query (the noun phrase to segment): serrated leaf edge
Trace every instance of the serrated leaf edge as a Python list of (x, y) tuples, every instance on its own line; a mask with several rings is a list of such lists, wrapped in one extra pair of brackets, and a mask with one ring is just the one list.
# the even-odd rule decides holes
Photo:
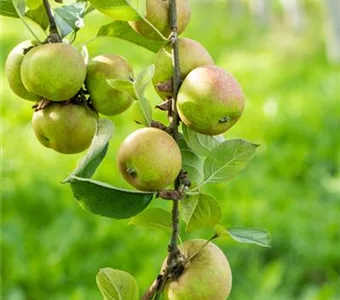
[[(211, 176), (205, 178), (203, 182), (198, 185), (193, 191), (204, 185), (209, 182), (210, 178), (211, 178), (216, 174), (218, 173), (228, 165), (230, 165), (230, 163), (235, 161), (236, 159), (237, 158), (243, 155), (244, 153), (241, 154), (235, 157), (233, 156), (232, 160), (231, 160), (226, 164), (221, 167), (216, 171), (210, 175)], [(223, 144), (223, 143), (227, 143), (235, 141), (241, 141), (249, 143), (250, 145), (255, 147), (255, 150), (259, 145), (260, 144), (255, 144), (251, 142), (238, 138), (233, 138), (235, 139), (231, 139), (227, 140), (220, 144), (215, 147), (214, 149)], [(254, 151), (249, 160), (251, 160), (255, 153), (255, 151)], [(215, 182), (210, 182), (213, 183)], [(205, 166), (205, 163), (204, 164)]]

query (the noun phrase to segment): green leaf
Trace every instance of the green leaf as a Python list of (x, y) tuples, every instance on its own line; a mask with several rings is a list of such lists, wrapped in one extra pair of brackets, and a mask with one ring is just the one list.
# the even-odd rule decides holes
[[(25, 11), (25, 1), (23, 0), (12, 0), (12, 3), (17, 15), (26, 27), (31, 33), (35, 38), (38, 43), (42, 43), (41, 42), (29, 25), (26, 21), (24, 17)], [(1, 4), (2, 6), (2, 1)]]
[(151, 126), (152, 118), (152, 109), (149, 101), (144, 97), (144, 93), (147, 86), (152, 80), (154, 73), (155, 68), (154, 65), (151, 65), (137, 75), (135, 83), (135, 88), (138, 98), (138, 102), (140, 106), (141, 111), (146, 122), (149, 126)]
[(146, 14), (146, 1), (148, 0), (128, 0), (128, 1), (133, 8), (137, 11), (138, 11), (139, 14), (143, 16)]
[[(18, 17), (19, 17), (22, 22), (31, 33), (39, 44), (41, 44), (41, 42), (37, 36), (29, 25), (26, 21), (24, 17), (25, 17), (25, 11), (26, 9), (24, 0), (12, 0), (13, 7), (16, 12)], [(4, 3), (5, 9), (9, 9), (6, 0)], [(3, 3), (1, 0), (1, 10), (3, 9), (2, 7)]]
[(205, 194), (189, 195), (184, 199), (181, 202), (182, 215), (183, 221), (187, 224), (186, 231), (192, 231), (199, 228), (208, 227), (212, 227), (217, 224), (218, 224), (222, 216), (222, 211), (220, 206), (218, 202), (212, 197)]
[(139, 289), (137, 284), (133, 276), (127, 272), (110, 268), (102, 268), (97, 275), (96, 278), (97, 285), (105, 300), (139, 300)]
[(141, 17), (137, 11), (130, 5), (128, 1), (124, 0), (90, 0), (90, 3), (99, 11), (115, 20), (121, 20), (126, 21), (139, 20), (142, 18)]
[(116, 79), (106, 79), (107, 83), (113, 88), (123, 92), (127, 93), (133, 98), (136, 100), (138, 100), (138, 96), (137, 96), (133, 81), (124, 80)]
[(251, 228), (229, 228), (228, 231), (231, 237), (235, 240), (242, 243), (246, 243), (255, 244), (264, 247), (270, 247), (270, 236), (268, 232), (264, 230)]
[(59, 7), (54, 10), (54, 16), (57, 26), (62, 37), (64, 37), (73, 31), (77, 31), (83, 27), (83, 18), (86, 8), (86, 2), (76, 2), (71, 5)]
[(24, 18), (26, 9), (24, 0), (11, 0), (13, 1), (5, 0), (0, 0), (0, 14), (5, 16), (19, 18), (34, 37), (38, 43), (42, 43), (41, 42)]
[(70, 175), (72, 176), (68, 178), (63, 182), (68, 182), (74, 176), (85, 178), (91, 178), (99, 165), (104, 158), (107, 152), (110, 139), (111, 139), (114, 129), (112, 122), (108, 119), (98, 119), (97, 122), (97, 131), (87, 152), (83, 159), (79, 163), (75, 171)]
[[(16, 8), (15, 8), (12, 0), (0, 0), (0, 14), (4, 16), (10, 17), (19, 18), (19, 16), (17, 12)], [(25, 11), (25, 7), (22, 12), (22, 16), (23, 15)], [(23, 2), (24, 3), (22, 0), (21, 3)]]
[[(132, 116), (134, 121), (138, 124), (140, 124), (146, 127), (150, 126), (149, 125), (147, 120), (146, 120), (142, 111), (139, 103), (135, 103), (132, 108)], [(150, 108), (151, 112), (152, 110), (151, 105), (148, 101)]]
[(91, 213), (115, 219), (124, 219), (133, 217), (144, 210), (152, 200), (154, 193), (124, 190), (117, 188), (105, 183), (93, 180), (72, 176), (71, 175), (68, 181), (71, 185), (74, 197), (79, 201), (80, 206)]
[(140, 4), (144, 6), (143, 13), (146, 5), (145, 1), (136, 0), (130, 1), (132, 0), (90, 0), (90, 3), (99, 11), (115, 20), (126, 21), (137, 21), (143, 23), (143, 26), (147, 28), (148, 26), (150, 31), (154, 31), (163, 41), (168, 39), (162, 35), (154, 25), (147, 20), (137, 11), (136, 7), (131, 6)]
[(222, 136), (210, 136), (201, 134), (194, 131), (188, 127), (184, 124), (182, 124), (182, 129), (184, 138), (188, 146), (196, 153), (201, 156), (208, 156), (214, 148), (222, 142), (224, 141), (224, 137)]
[(104, 274), (106, 273), (102, 274), (100, 273), (102, 269), (101, 269), (96, 278), (97, 285), (103, 297), (103, 300), (122, 300), (121, 296), (119, 294), (118, 289), (114, 283), (112, 282), (111, 281), (109, 277)]
[(103, 26), (99, 30), (97, 36), (102, 37), (113, 37), (125, 40), (145, 48), (155, 53), (157, 53), (160, 48), (164, 45), (164, 41), (158, 41), (150, 40), (140, 35), (132, 29), (130, 25), (126, 22), (122, 21), (115, 21)]
[(203, 169), (203, 161), (194, 151), (189, 148), (184, 139), (182, 135), (181, 134), (181, 138), (179, 140), (179, 147), (181, 151), (182, 157), (182, 169), (187, 172), (188, 172), (188, 178), (193, 182), (198, 183), (202, 182), (204, 178)]
[(42, 1), (40, 0), (26, 0), (26, 4), (27, 6), (30, 10), (34, 10), (38, 8), (40, 6), (42, 6)]
[(13, 6), (14, 6), (16, 10), (18, 15), (22, 17), (24, 17), (25, 11), (25, 1), (23, 0), (12, 0)]
[(201, 186), (207, 183), (216, 183), (225, 181), (229, 180), (235, 176), (245, 168), (253, 157), (256, 149), (259, 146), (248, 141), (241, 139), (232, 139), (226, 141), (215, 147), (205, 161), (204, 166), (204, 170), (205, 178), (204, 182), (199, 185)]
[(136, 78), (135, 87), (136, 90), (138, 95), (139, 95), (142, 97), (144, 96), (145, 90), (148, 84), (151, 82), (154, 75), (155, 70), (155, 66), (153, 65), (151, 65), (149, 66), (138, 74)]
[(134, 217), (130, 220), (129, 225), (140, 225), (148, 227), (151, 227), (168, 231), (171, 230), (171, 214), (167, 211), (163, 209), (159, 208), (153, 208), (146, 210)]
[(37, 8), (33, 10), (33, 9), (28, 10), (25, 15), (25, 16), (29, 18), (41, 26), (42, 29), (45, 30), (48, 28), (49, 22), (47, 14), (45, 9), (43, 5), (42, 5)]
[(154, 72), (154, 67), (155, 66), (151, 65), (144, 70), (138, 74), (135, 81), (117, 80), (107, 79), (107, 83), (112, 87), (119, 90), (130, 94), (133, 98), (138, 100), (138, 103), (140, 107), (140, 110), (147, 125), (151, 127), (152, 117), (152, 109), (150, 104), (148, 100), (144, 96), (145, 89), (147, 85), (151, 82)]
[(215, 228), (216, 235), (220, 236), (226, 236), (230, 237), (236, 241), (242, 243), (255, 244), (264, 247), (270, 247), (270, 239), (271, 241), (270, 235), (267, 231), (260, 229), (251, 228), (237, 227), (225, 229), (222, 225), (217, 225)]
[(138, 102), (142, 113), (145, 120), (149, 127), (150, 125), (151, 127), (152, 119), (152, 110), (151, 105), (149, 102), (145, 97), (141, 97)]

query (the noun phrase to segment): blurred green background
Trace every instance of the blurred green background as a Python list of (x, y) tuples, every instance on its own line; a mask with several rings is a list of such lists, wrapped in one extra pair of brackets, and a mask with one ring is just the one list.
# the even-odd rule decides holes
[[(231, 182), (205, 187), (206, 192), (216, 197), (223, 207), (223, 225), (248, 226), (267, 229), (272, 235), (272, 248), (268, 249), (240, 244), (224, 239), (215, 241), (227, 255), (233, 270), (233, 289), (229, 300), (255, 299), (262, 300), (294, 299), (309, 300), (340, 299), (340, 67), (328, 62), (325, 43), (327, 16), (323, 1), (302, 1), (303, 21), (301, 26), (294, 26), (278, 1), (272, 1), (268, 19), (261, 17), (243, 1), (232, 5), (224, 1), (198, 1), (192, 0), (192, 21), (183, 36), (198, 40), (210, 51), (216, 63), (234, 74), (242, 85), (247, 98), (246, 109), (240, 121), (225, 134), (226, 138), (239, 137), (261, 144), (255, 158), (246, 170)], [(2, 232), (1, 271), (2, 299), (10, 300), (33, 299), (102, 299), (94, 279), (100, 267), (111, 267), (126, 270), (135, 276), (141, 290), (145, 290), (155, 277), (165, 256), (169, 234), (153, 229), (129, 226), (127, 220), (117, 221), (92, 215), (83, 210), (73, 198), (69, 187), (60, 183), (75, 167), (82, 155), (62, 155), (44, 147), (36, 140), (31, 127), (32, 104), (18, 98), (10, 91), (3, 71), (6, 57), (15, 44), (32, 37), (19, 20), (3, 17), (2, 22), (1, 61), (2, 192), (1, 222)], [(117, 172), (115, 154), (123, 138), (138, 127), (133, 121), (131, 109), (122, 115), (111, 118), (117, 127), (107, 156), (94, 177), (121, 187), (128, 187)], [(87, 44), (91, 56), (109, 52), (126, 56), (136, 73), (153, 63), (154, 54), (144, 49), (114, 38), (101, 38)], [(100, 26), (112, 20), (94, 12), (85, 18), (85, 27), (78, 35), (75, 45), (79, 45), (95, 36)], [(182, 240), (194, 237), (209, 238), (212, 232), (208, 230), (201, 230), (189, 235), (182, 231)], [(151, 86), (147, 95), (153, 104), (159, 103), (159, 99)], [(170, 208), (170, 203), (154, 200), (151, 205)], [(162, 113), (155, 112), (155, 119), (166, 120)], [(40, 30), (32, 24), (35, 32)]]

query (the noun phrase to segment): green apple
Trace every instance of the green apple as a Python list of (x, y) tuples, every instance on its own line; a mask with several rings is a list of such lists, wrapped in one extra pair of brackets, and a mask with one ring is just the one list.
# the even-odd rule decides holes
[(7, 58), (5, 66), (5, 72), (9, 85), (14, 93), (18, 96), (24, 99), (32, 101), (37, 101), (41, 100), (41, 97), (35, 94), (28, 91), (24, 86), (21, 77), (20, 71), (22, 62), (25, 55), (24, 53), (25, 49), (33, 47), (37, 45), (37, 42), (28, 40), (19, 44), (14, 48), (12, 49)]
[(98, 113), (88, 107), (81, 104), (68, 104), (55, 102), (40, 110), (34, 112), (32, 120), (33, 129), (38, 140), (45, 146), (53, 149), (58, 152), (66, 154), (72, 154), (81, 152), (89, 147), (96, 132)]
[[(149, 21), (163, 36), (167, 38), (170, 34), (169, 15), (169, 0), (146, 0), (145, 19)], [(176, 4), (177, 11), (178, 29), (178, 34), (182, 33), (186, 28), (190, 20), (191, 12), (188, 0), (179, 0)], [(162, 39), (146, 22), (140, 21), (130, 21), (129, 23), (134, 30), (143, 36), (149, 39), (156, 40), (160, 40)]]
[[(187, 75), (194, 69), (201, 66), (214, 64), (213, 60), (209, 53), (201, 44), (194, 40), (186, 38), (180, 38), (178, 40), (180, 67), (181, 75), (181, 79), (184, 80)], [(173, 69), (172, 48), (171, 44), (167, 44), (167, 45), (160, 49), (156, 55), (155, 62), (155, 73), (153, 79), (153, 84), (157, 92), (162, 99), (165, 99), (172, 96), (171, 91), (160, 91), (159, 86), (161, 84), (171, 83), (172, 78), (173, 74)]]
[(223, 133), (234, 125), (241, 116), (244, 109), (244, 95), (241, 87), (237, 80), (232, 75), (221, 68), (216, 66), (203, 66), (195, 69), (188, 74), (181, 86), (178, 95), (177, 107), (179, 115), (184, 124), (197, 132), (208, 135), (217, 135)]
[(97, 111), (102, 114), (108, 116), (116, 115), (121, 113), (128, 109), (134, 100), (129, 94), (113, 88), (107, 83), (107, 79), (113, 79), (130, 81), (133, 77), (133, 70), (125, 59), (121, 56), (110, 54), (104, 54), (93, 58), (87, 65), (86, 86), (91, 98), (92, 104)]
[(126, 138), (120, 147), (117, 156), (117, 161), (118, 167), (124, 179), (138, 190), (147, 191), (157, 191), (162, 189), (174, 182), (180, 171), (182, 162), (180, 149), (173, 138), (169, 134), (162, 130), (154, 128), (146, 127), (135, 131)]
[(55, 43), (51, 44), (43, 44), (36, 47), (29, 51), (25, 56), (22, 62), (21, 69), (21, 76), (23, 84), (27, 90), (49, 100), (56, 101), (62, 101), (67, 100), (75, 96), (82, 86), (86, 75), (86, 66), (83, 58), (80, 52), (71, 45), (63, 43)]
[[(223, 252), (214, 244), (210, 242), (202, 248), (202, 246), (208, 241), (199, 239), (192, 239), (194, 240), (189, 240), (180, 245), (180, 250), (186, 259), (192, 257), (192, 259), (185, 265), (183, 273), (176, 279), (167, 283), (163, 292), (166, 300), (226, 300), (231, 291), (232, 283), (232, 275), (229, 263)], [(165, 268), (165, 262), (162, 267)]]

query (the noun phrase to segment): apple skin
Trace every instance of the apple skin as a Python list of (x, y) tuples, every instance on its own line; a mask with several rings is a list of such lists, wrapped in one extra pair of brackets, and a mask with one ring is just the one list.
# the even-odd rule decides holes
[[(229, 263), (223, 252), (214, 244), (210, 242), (202, 249), (201, 247), (208, 241), (200, 239), (193, 239), (185, 242), (179, 246), (182, 253), (186, 258), (190, 257), (200, 251), (185, 267), (183, 273), (175, 280), (169, 282), (165, 287), (163, 293), (166, 300), (226, 300), (231, 291), (232, 283), (232, 275)], [(164, 269), (166, 265), (166, 259), (162, 267)]]
[(221, 68), (216, 66), (204, 66), (195, 69), (186, 77), (180, 88), (178, 95), (177, 107), (179, 115), (184, 124), (197, 132), (208, 135), (217, 135), (223, 133), (234, 125), (242, 115), (244, 108), (244, 95), (241, 87), (237, 80), (232, 75)]
[(63, 43), (53, 43), (40, 45), (30, 50), (25, 56), (22, 62), (21, 69), (21, 75), (22, 81), (26, 89), (46, 99), (54, 101), (65, 101), (75, 96), (82, 86), (86, 75), (86, 66), (83, 58), (80, 52), (71, 45)]
[(143, 191), (157, 191), (163, 189), (174, 181), (180, 172), (182, 161), (180, 149), (173, 138), (167, 133), (159, 129), (147, 127), (135, 131), (126, 138), (120, 147), (117, 156), (117, 163), (120, 171), (125, 180), (137, 189)]
[(54, 149), (55, 151), (66, 154), (72, 154), (81, 152), (89, 147), (96, 132), (98, 115), (95, 111), (83, 105), (70, 103), (71, 104), (59, 103), (55, 102), (41, 110), (34, 112), (32, 120), (32, 127), (37, 138), (45, 147)]
[(87, 67), (86, 86), (91, 98), (92, 104), (97, 111), (101, 114), (108, 116), (116, 115), (121, 113), (128, 109), (133, 102), (133, 98), (128, 94), (113, 88), (107, 83), (107, 79), (131, 80), (133, 77), (133, 70), (126, 60), (121, 56), (110, 54), (103, 54), (94, 58), (89, 62)]
[(10, 87), (15, 94), (20, 97), (26, 100), (33, 101), (37, 101), (41, 100), (41, 97), (35, 94), (28, 91), (23, 84), (21, 77), (20, 71), (22, 62), (24, 58), (24, 50), (37, 45), (35, 41), (28, 40), (19, 44), (14, 48), (12, 49), (7, 58), (5, 66), (5, 72)]
[[(146, 0), (146, 12), (145, 17), (163, 36), (167, 38), (170, 34), (171, 30), (169, 24), (169, 0)], [(179, 0), (176, 4), (177, 11), (178, 29), (178, 34), (181, 34), (186, 28), (189, 23), (190, 19), (191, 13), (190, 5), (188, 0)], [(142, 21), (130, 21), (129, 23), (134, 30), (143, 36), (149, 39), (154, 40), (162, 40), (162, 38), (146, 23)]]
[[(178, 38), (179, 55), (181, 76), (181, 80), (184, 80), (187, 75), (194, 69), (201, 66), (208, 65), (213, 65), (214, 63), (213, 59), (210, 55), (208, 51), (198, 42), (194, 40), (187, 38)], [(155, 73), (153, 79), (153, 84), (156, 91), (163, 100), (172, 96), (172, 92), (166, 92), (160, 91), (157, 87), (158, 84), (160, 84), (171, 81), (173, 74), (172, 52), (172, 48), (171, 44), (167, 44), (157, 52), (155, 60)]]

